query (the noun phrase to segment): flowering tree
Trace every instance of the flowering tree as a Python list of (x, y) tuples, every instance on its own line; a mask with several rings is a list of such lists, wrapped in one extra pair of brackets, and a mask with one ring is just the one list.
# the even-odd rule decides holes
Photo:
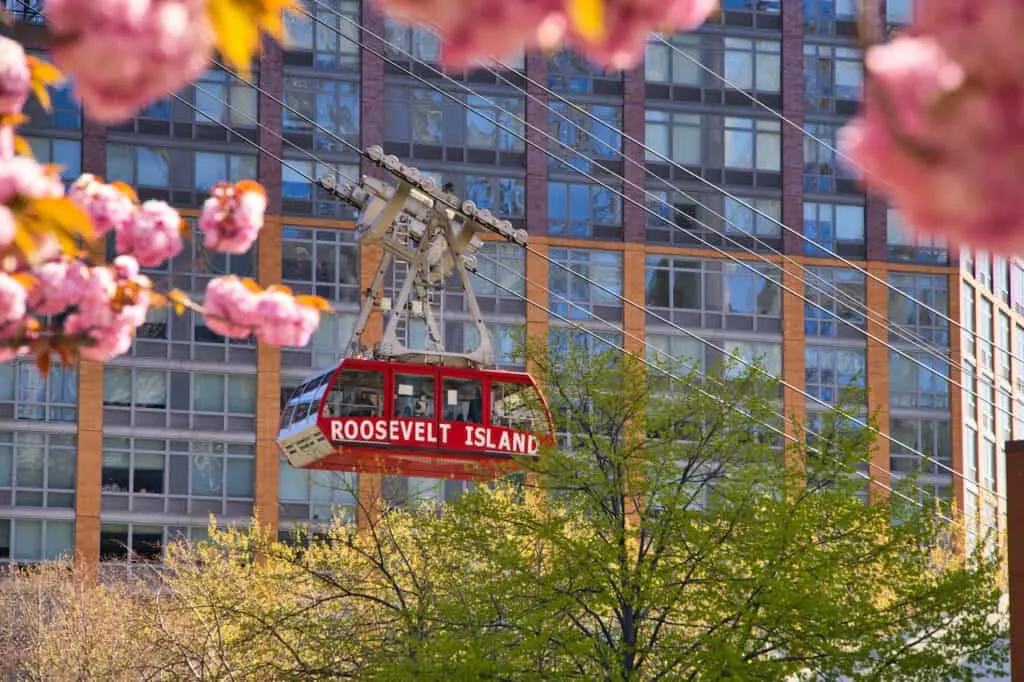
[[(322, 298), (293, 295), (280, 285), (262, 289), (253, 281), (230, 276), (210, 281), (201, 304), (179, 291), (159, 292), (139, 268), (158, 266), (181, 252), (188, 227), (176, 209), (161, 200), (140, 201), (130, 187), (85, 173), (66, 192), (58, 167), (37, 162), (16, 128), (27, 119), (21, 111), (32, 92), (46, 109), (50, 107), (47, 87), (72, 76), (74, 95), (82, 102), (86, 116), (103, 124), (122, 123), (143, 107), (195, 80), (207, 68), (215, 49), (237, 69), (247, 72), (263, 32), (281, 39), (283, 13), (291, 8), (292, 0), (103, 0), (48, 0), (44, 12), (52, 39), (51, 64), (27, 55), (18, 41), (0, 36), (0, 363), (31, 354), (44, 372), (55, 355), (62, 363), (82, 359), (104, 361), (125, 353), (151, 307), (172, 305), (180, 315), (187, 307), (206, 316), (210, 328), (225, 336), (243, 338), (251, 334), (272, 345), (306, 345), (319, 323), (320, 313), (331, 309)], [(246, 253), (256, 241), (263, 224), (268, 197), (256, 180), (217, 184), (203, 205), (197, 225), (207, 249), (230, 254)], [(93, 258), (111, 234), (118, 255), (108, 264)]]

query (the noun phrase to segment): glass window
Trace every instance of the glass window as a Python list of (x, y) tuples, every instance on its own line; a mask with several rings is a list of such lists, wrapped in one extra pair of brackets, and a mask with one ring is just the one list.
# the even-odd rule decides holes
[(311, 3), (304, 6), (304, 11), (286, 13), (284, 24), (290, 40), (289, 51), (295, 53), (311, 53), (309, 65), (319, 70), (332, 71), (342, 70), (351, 72), (357, 70), (360, 64), (359, 51), (360, 33), (359, 29), (360, 7), (358, 0), (330, 0), (326, 2)]
[(444, 401), (442, 412), (442, 419), (448, 421), (467, 422), (477, 424), (482, 424), (482, 402), (483, 390), (481, 381), (472, 379), (445, 377), (442, 383), (442, 394)]
[(563, 162), (576, 169), (586, 171), (593, 170), (592, 159), (616, 159), (621, 151), (621, 140), (622, 110), (619, 106), (576, 104), (574, 108), (563, 102), (554, 101), (549, 104), (549, 148), (553, 156), (548, 158), (551, 166), (560, 166)]
[(229, 154), (214, 152), (195, 152), (195, 189), (207, 191), (217, 183), (227, 181), (234, 183), (246, 179), (255, 179), (257, 175), (257, 157), (253, 155)]
[(427, 29), (416, 26), (412, 26), (384, 17), (385, 38), (388, 43), (385, 48), (391, 58), (407, 62), (411, 59), (433, 64), (439, 62), (441, 49), (440, 40)]
[[(779, 318), (781, 314), (781, 296), (778, 267), (766, 264), (746, 265), (649, 255), (647, 259), (646, 288), (646, 301), (649, 306), (667, 309), (665, 314), (671, 318), (674, 310), (704, 312), (702, 318), (686, 322), (710, 327), (767, 331), (779, 331), (781, 326), (779, 322), (767, 322), (759, 318)], [(754, 318), (748, 324), (741, 324), (738, 319), (743, 316)]]
[(230, 375), (195, 373), (192, 376), (192, 409), (198, 412), (223, 412), (243, 414), (255, 414), (255, 377), (250, 375)]
[[(805, 386), (808, 393), (827, 403), (836, 403), (842, 395), (842, 391), (848, 387), (864, 388), (865, 350), (849, 349), (809, 347), (805, 349)], [(815, 405), (814, 401), (809, 401), (811, 405)]]
[(724, 135), (724, 164), (726, 168), (779, 172), (781, 168), (781, 140), (780, 123), (776, 120), (746, 118), (740, 117), (726, 117)]
[(68, 509), (74, 508), (77, 454), (75, 436), (68, 434), (48, 434), (33, 432), (7, 432), (0, 432), (0, 490), (7, 489), (8, 505), (16, 507), (57, 508)]
[(433, 419), (435, 415), (434, 395), (435, 391), (435, 381), (433, 375), (395, 374), (395, 380), (394, 413), (397, 418), (424, 418)]
[[(483, 97), (475, 95), (466, 95), (466, 103), (468, 108), (466, 112), (466, 146), (475, 148), (517, 152), (524, 152), (525, 144), (523, 137), (525, 133), (525, 98), (517, 97)], [(601, 133), (602, 137), (607, 137), (607, 133)], [(599, 129), (604, 127), (594, 123)]]
[(727, 234), (741, 234), (766, 238), (777, 239), (781, 238), (781, 200), (774, 198), (736, 197), (723, 197), (723, 211), (725, 222), (725, 230)]
[(49, 561), (70, 557), (74, 547), (74, 521), (68, 521), (25, 519), (0, 520), (0, 560), (11, 560), (21, 562)]
[(725, 37), (724, 42), (724, 77), (741, 90), (779, 93), (781, 85), (781, 45), (779, 41), (767, 40), (755, 40)]
[(645, 113), (646, 120), (645, 137), (646, 148), (645, 153), (648, 162), (664, 163), (665, 157), (675, 163), (696, 166), (702, 163), (702, 115), (681, 113), (648, 108)]
[(914, 8), (914, 0), (887, 0), (886, 5), (886, 20), (889, 25), (902, 25), (909, 24), (913, 20)]
[(360, 295), (359, 285), (360, 265), (358, 246), (353, 232), (346, 230), (319, 230), (286, 226), (282, 232), (282, 280), (297, 294), (313, 294), (331, 301), (358, 304)]
[(906, 353), (889, 351), (889, 366), (890, 398), (892, 407), (949, 410), (949, 365), (945, 359), (928, 353)]
[[(948, 470), (941, 466), (952, 467), (951, 427), (948, 419), (925, 419), (913, 417), (891, 417), (890, 422), (890, 433), (892, 437), (890, 448), (890, 459), (892, 472), (901, 474), (918, 473), (948, 475)], [(974, 461), (975, 468), (977, 458), (973, 441), (969, 448), (965, 447), (965, 463), (969, 472), (971, 465), (967, 457)]]
[(978, 329), (978, 358), (980, 367), (989, 371), (994, 371), (993, 332), (993, 305), (988, 299), (982, 298), (979, 306)]
[(620, 197), (610, 190), (597, 185), (556, 182), (548, 182), (548, 229), (550, 234), (583, 238), (601, 236), (613, 230), (621, 235), (622, 219), (622, 208)]
[(562, 50), (548, 57), (548, 86), (560, 94), (577, 95), (622, 93), (622, 71), (607, 71), (597, 66), (581, 55), (572, 50)]
[(649, 41), (646, 49), (645, 70), (645, 78), (649, 82), (694, 86), (700, 85), (703, 81), (701, 41), (701, 35), (686, 33), (666, 36), (667, 41), (676, 49), (674, 50), (653, 35)]
[(14, 403), (14, 415), (17, 420), (72, 422), (77, 418), (77, 396), (78, 380), (77, 369), (73, 366), (53, 366), (46, 377), (42, 376), (33, 363), (17, 361), (0, 366), (0, 381), (4, 382), (6, 387), (6, 396), (0, 392), (0, 400), (6, 400)]
[(622, 254), (616, 251), (553, 248), (549, 250), (549, 258), (569, 269), (552, 266), (549, 270), (549, 282), (552, 298), (549, 304), (553, 312), (571, 319), (589, 319), (592, 314), (605, 319), (621, 319), (623, 275)]
[(491, 387), (491, 422), (494, 426), (543, 434), (550, 433), (546, 410), (535, 388), (528, 385), (504, 382), (492, 382)]
[(104, 405), (112, 407), (132, 407), (156, 409), (167, 409), (167, 372), (160, 370), (135, 369), (118, 367), (108, 367), (104, 374)]
[(324, 410), (324, 417), (384, 417), (384, 377), (380, 371), (346, 370), (340, 373), (329, 394)]
[(649, 333), (645, 334), (646, 348), (646, 354), (648, 361), (665, 365), (670, 369), (678, 367), (683, 371), (694, 369), (701, 370), (704, 365), (704, 344), (700, 341), (691, 337), (678, 334)]
[(837, 107), (837, 101), (854, 105), (861, 99), (863, 86), (862, 52), (854, 48), (819, 45), (804, 43), (805, 104), (814, 111), (845, 113), (841, 105)]
[[(911, 273), (889, 273), (888, 311), (889, 319), (915, 336), (938, 345), (949, 346), (949, 324), (943, 316), (948, 315), (948, 277), (940, 275), (930, 275)], [(891, 339), (900, 342), (900, 337)]]
[(727, 356), (734, 359), (733, 363), (729, 368), (726, 376), (739, 376), (749, 371), (751, 366), (757, 366), (768, 372), (771, 376), (780, 377), (782, 372), (782, 346), (778, 343), (727, 340), (721, 345)]
[(255, 127), (258, 120), (258, 90), (249, 83), (218, 69), (210, 69), (200, 78), (194, 89), (194, 104), (201, 113), (194, 112), (194, 120), (198, 123), (208, 123), (210, 118), (217, 122), (234, 126)]
[(948, 247), (946, 241), (938, 236), (914, 232), (906, 225), (898, 211), (889, 207), (887, 211), (887, 236), (888, 256), (889, 260), (896, 261), (944, 264), (948, 262)]
[(825, 336), (829, 337), (846, 336), (861, 338), (860, 332), (850, 327), (850, 323), (862, 329), (865, 325), (866, 288), (864, 274), (858, 271), (839, 268), (809, 267), (806, 272), (805, 334), (809, 336)]
[[(357, 142), (360, 128), (360, 92), (358, 83), (320, 78), (286, 75), (283, 80), (283, 99), (288, 108), (282, 110), (282, 127), (288, 131), (309, 132), (313, 134), (314, 149), (327, 152), (342, 151), (335, 136)], [(333, 135), (326, 134), (321, 128), (327, 128)]]
[(858, 247), (862, 252), (864, 241), (865, 218), (863, 205), (804, 202), (804, 235), (809, 241), (805, 242), (805, 252), (809, 255), (823, 256), (828, 255), (825, 249), (841, 253), (850, 247)]
[(33, 156), (41, 163), (49, 163), (61, 166), (61, 177), (67, 183), (72, 182), (81, 175), (82, 161), (81, 141), (28, 136), (24, 136), (32, 150)]

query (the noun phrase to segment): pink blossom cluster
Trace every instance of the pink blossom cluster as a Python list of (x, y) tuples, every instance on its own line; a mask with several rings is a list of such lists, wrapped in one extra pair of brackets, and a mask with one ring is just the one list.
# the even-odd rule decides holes
[[(9, 342), (24, 331), (28, 302), (28, 292), (23, 284), (14, 277), (0, 272), (0, 341)], [(9, 346), (0, 346), (0, 362), (6, 362), (23, 353), (26, 349)]]
[(318, 310), (303, 303), (287, 293), (273, 288), (261, 291), (249, 286), (234, 275), (216, 278), (209, 283), (206, 290), (204, 304), (207, 325), (216, 333), (231, 338), (245, 338), (254, 333), (258, 340), (276, 346), (306, 346), (318, 326), (320, 317)]
[(151, 283), (144, 275), (140, 275), (138, 262), (130, 256), (121, 255), (116, 258), (111, 267), (94, 267), (89, 269), (89, 275), (75, 302), (76, 310), (66, 318), (63, 332), (70, 335), (85, 334), (93, 343), (78, 348), (82, 357), (89, 360), (104, 361), (126, 353), (132, 344), (135, 330), (144, 323), (150, 302), (149, 290)]
[(865, 57), (866, 77), (865, 103), (858, 118), (840, 132), (840, 148), (857, 164), (867, 187), (884, 194), (916, 232), (944, 237), (952, 246), (965, 246), (1003, 253), (1024, 253), (1024, 211), (1019, 198), (1022, 192), (1021, 171), (1024, 164), (1024, 60), (1024, 4), (1013, 0), (996, 0), (980, 3), (969, 0), (936, 0), (919, 4), (915, 21), (906, 34), (868, 50)]
[(179, 254), (183, 247), (181, 233), (182, 219), (178, 211), (163, 201), (150, 200), (138, 205), (131, 190), (119, 183), (107, 184), (90, 174), (83, 174), (73, 183), (69, 197), (90, 214), (96, 236), (102, 236), (111, 230), (115, 230), (117, 250), (121, 253), (131, 255), (144, 267), (155, 267)]
[(111, 126), (126, 121), (139, 109), (197, 79), (207, 67), (214, 50), (215, 36), (207, 16), (208, 0), (46, 0), (43, 11), (49, 28), (54, 37), (51, 53), (54, 64), (66, 74), (74, 77), (74, 92), (92, 119)]
[(0, 37), (0, 116), (7, 116), (20, 113), (28, 98), (31, 86), (31, 74), (23, 47), (17, 42), (6, 37)]
[(267, 196), (262, 186), (253, 181), (246, 180), (235, 184), (221, 182), (212, 188), (211, 195), (204, 203), (197, 227), (204, 235), (204, 246), (210, 250), (232, 254), (241, 254), (247, 252), (256, 240), (263, 225), (267, 202)]
[(467, 68), (479, 61), (514, 58), (525, 49), (541, 48), (548, 49), (561, 45), (570, 47), (606, 69), (626, 69), (635, 66), (642, 59), (649, 34), (654, 31), (678, 32), (696, 29), (718, 8), (718, 0), (597, 0), (603, 14), (598, 31), (583, 30), (573, 19), (572, 5), (579, 4), (573, 0), (377, 0), (378, 5), (388, 14), (407, 23), (437, 26), (442, 36), (442, 60), (447, 69)]
[(41, 164), (31, 157), (15, 156), (4, 153), (0, 155), (0, 250), (10, 246), (14, 240), (18, 228), (14, 209), (24, 205), (35, 199), (55, 198), (63, 196), (64, 188), (58, 172), (55, 168)]

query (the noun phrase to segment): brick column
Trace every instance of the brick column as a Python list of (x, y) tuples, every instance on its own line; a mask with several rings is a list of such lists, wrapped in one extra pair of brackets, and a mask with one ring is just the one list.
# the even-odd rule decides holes
[[(281, 457), (276, 442), (280, 413), (281, 365), (279, 348), (261, 343), (257, 346), (257, 374), (256, 391), (257, 395), (254, 515), (261, 524), (268, 525), (276, 532), (278, 524), (279, 462)], [(282, 228), (280, 216), (268, 216), (260, 235), (257, 250), (257, 269), (259, 284), (264, 287), (280, 283), (282, 257), (281, 252)]]
[(267, 214), (280, 216), (282, 197), (281, 193), (282, 173), (282, 164), (277, 159), (282, 156), (283, 141), (280, 135), (282, 130), (282, 107), (273, 98), (281, 100), (283, 96), (283, 52), (281, 46), (267, 37), (263, 42), (259, 63), (258, 79), (260, 88), (264, 91), (259, 94), (258, 117), (261, 124), (258, 133), (260, 146), (265, 150), (258, 153), (258, 180), (266, 189), (268, 196)]
[[(623, 297), (628, 300), (642, 305), (645, 301), (646, 280), (645, 275), (645, 254), (642, 243), (628, 243), (623, 254), (623, 271), (624, 275), (623, 290)], [(637, 354), (641, 357), (645, 357), (645, 339), (646, 317), (645, 312), (633, 306), (624, 304), (623, 319), (624, 341), (624, 349)]]
[[(370, 145), (383, 145), (383, 116), (384, 60), (366, 50), (360, 50), (361, 67), (361, 79), (360, 140), (363, 150)], [(383, 36), (384, 27), (382, 16), (375, 11), (372, 0), (362, 0), (362, 23), (365, 30), (360, 30), (360, 38), (364, 46), (381, 54), (385, 53), (383, 43), (367, 31)], [(366, 159), (361, 159), (361, 174), (383, 177), (383, 170), (373, 165)]]
[[(80, 361), (78, 369), (78, 432), (77, 436), (75, 546), (74, 552), (75, 562), (89, 580), (98, 578), (101, 504), (104, 364), (90, 361)], [(84, 171), (102, 176), (106, 175), (106, 128), (85, 118), (82, 130), (82, 166)], [(93, 259), (100, 260), (105, 256), (104, 244), (101, 240), (89, 247)]]
[(623, 233), (625, 242), (641, 244), (645, 241), (647, 214), (643, 208), (645, 177), (644, 167), (645, 157), (641, 143), (645, 138), (645, 73), (642, 65), (624, 73), (623, 124), (623, 132), (639, 142), (623, 139), (623, 151), (625, 156), (623, 174), (626, 182), (623, 187), (625, 196), (632, 201), (623, 202)]
[[(879, 278), (881, 282), (866, 278), (866, 308), (878, 315), (867, 317), (867, 334), (877, 339), (868, 338), (866, 352), (866, 384), (868, 391), (867, 403), (869, 412), (877, 418), (879, 429), (888, 434), (890, 421), (888, 372), (889, 366), (889, 351), (885, 344), (888, 340), (888, 290), (884, 283), (888, 276), (885, 264), (869, 263), (868, 271)], [(871, 455), (869, 499), (886, 499), (891, 484), (890, 463), (890, 441), (878, 436), (873, 446)]]
[[(803, 2), (782, 2), (781, 54), (782, 72), (782, 114), (793, 123), (802, 128), (804, 124), (804, 88), (803, 67), (804, 19)], [(801, 234), (803, 230), (803, 189), (802, 185), (804, 134), (800, 129), (786, 123), (781, 124), (782, 170), (782, 223)], [(784, 231), (783, 236), (784, 253), (799, 254), (804, 252), (804, 241), (790, 231)]]
[(1014, 680), (1024, 680), (1024, 440), (1007, 441), (1005, 448), (1006, 467), (1007, 527), (1007, 543), (1009, 586), (1010, 646), (1010, 678)]
[[(951, 430), (951, 465), (953, 470), (962, 474), (965, 472), (964, 451), (964, 426), (965, 420), (962, 391), (951, 390), (950, 412)], [(948, 277), (948, 314), (951, 320), (961, 320), (961, 280), (958, 270), (952, 270)], [(963, 332), (950, 324), (949, 336), (950, 340), (950, 372), (959, 372), (953, 368), (962, 366), (963, 358), (962, 346), (963, 342)], [(956, 508), (962, 512), (964, 508), (964, 481), (962, 477), (954, 475), (952, 479), (953, 496)], [(962, 372), (960, 376), (952, 375), (958, 383), (962, 383)], [(974, 450), (978, 453), (978, 445), (976, 441)], [(973, 391), (975, 387), (966, 387)], [(978, 415), (972, 415), (973, 420)]]
[[(803, 442), (806, 424), (806, 397), (800, 392), (805, 386), (805, 333), (804, 326), (805, 304), (802, 298), (804, 291), (804, 281), (800, 270), (792, 262), (786, 262), (784, 266), (783, 285), (794, 292), (783, 291), (782, 315), (783, 331), (782, 370), (783, 380), (793, 388), (783, 387), (783, 412), (786, 419), (785, 432)], [(788, 450), (786, 461), (789, 466), (803, 470), (806, 464), (801, 457), (797, 457), (792, 450)]]
[[(541, 240), (534, 239), (531, 245), (536, 253), (526, 252), (526, 295), (528, 300), (542, 306), (550, 306), (548, 293), (549, 279), (549, 267), (544, 258), (548, 253), (547, 243), (537, 243)], [(547, 341), (549, 322), (548, 314), (538, 306), (527, 304), (526, 309), (526, 332), (529, 339), (536, 338)]]
[(526, 73), (531, 82), (527, 82), (526, 90), (529, 95), (526, 99), (525, 106), (526, 121), (538, 129), (526, 128), (526, 170), (525, 187), (526, 209), (526, 227), (531, 235), (546, 235), (548, 230), (548, 157), (544, 152), (549, 143), (541, 131), (547, 131), (549, 112), (547, 108), (549, 97), (536, 83), (546, 83), (548, 68), (546, 56), (538, 52), (529, 52), (526, 56)]

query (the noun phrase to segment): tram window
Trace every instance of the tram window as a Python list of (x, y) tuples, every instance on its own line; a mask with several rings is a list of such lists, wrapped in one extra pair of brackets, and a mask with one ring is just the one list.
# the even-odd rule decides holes
[(378, 417), (383, 416), (384, 379), (382, 371), (346, 370), (340, 373), (332, 388), (325, 406), (324, 416), (351, 417)]
[(482, 382), (478, 380), (448, 377), (443, 380), (442, 396), (444, 401), (443, 410), (443, 419), (447, 421), (465, 422), (482, 424)]
[(491, 389), (491, 425), (507, 428), (538, 433), (546, 433), (548, 429), (546, 413), (534, 388), (529, 385), (500, 382), (493, 382)]
[(434, 377), (427, 375), (403, 374), (395, 374), (395, 416), (399, 418), (433, 418), (435, 414), (434, 405)]

